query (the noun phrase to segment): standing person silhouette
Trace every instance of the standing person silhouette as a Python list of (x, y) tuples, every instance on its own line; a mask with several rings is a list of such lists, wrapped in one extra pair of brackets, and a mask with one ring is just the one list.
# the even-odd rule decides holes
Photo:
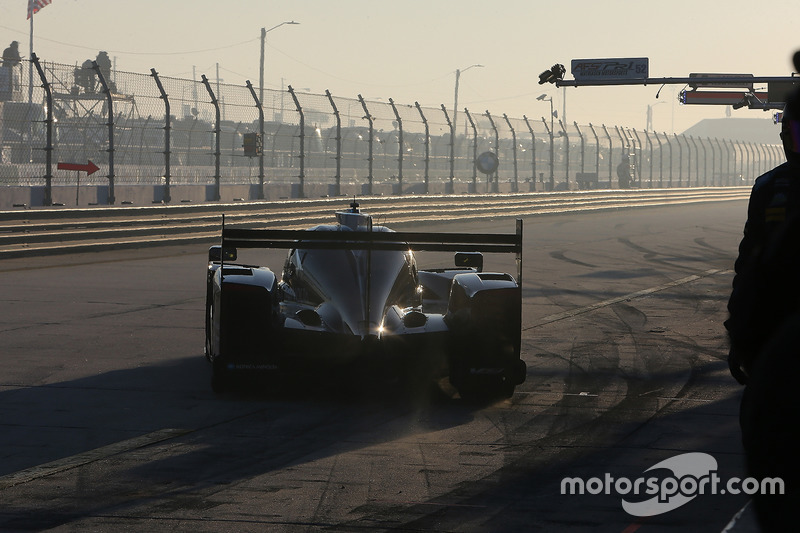
[[(797, 451), (796, 437), (800, 426), (800, 403), (795, 394), (797, 380), (800, 375), (800, 88), (788, 96), (782, 119), (780, 135), (787, 161), (759, 177), (752, 188), (744, 232), (736, 262), (732, 293), (728, 304), (729, 318), (725, 323), (732, 344), (728, 360), (731, 373), (739, 383), (746, 385), (741, 404), (740, 421), (748, 475), (759, 480), (781, 478), (785, 494), (766, 495), (761, 491), (752, 497), (759, 522), (764, 531), (796, 531), (796, 512), (800, 505), (800, 455)], [(800, 50), (794, 56), (795, 69), (800, 71)]]

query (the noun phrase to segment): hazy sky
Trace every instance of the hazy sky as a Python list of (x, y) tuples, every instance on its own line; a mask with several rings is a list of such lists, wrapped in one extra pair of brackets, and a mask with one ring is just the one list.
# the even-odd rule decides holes
[[(353, 98), (361, 94), (367, 99), (393, 99), (399, 103), (452, 108), (456, 70), (483, 64), (461, 74), (458, 109), (535, 119), (549, 114), (549, 104), (535, 100), (538, 95), (548, 92), (561, 114), (565, 93), (567, 123), (616, 125), (645, 129), (647, 105), (653, 105), (653, 126), (656, 131), (681, 132), (702, 118), (724, 118), (724, 106), (681, 106), (674, 101), (682, 87), (666, 86), (656, 100), (657, 86), (557, 89), (551, 85), (538, 86), (538, 74), (557, 62), (568, 66), (576, 58), (649, 57), (651, 77), (686, 77), (690, 72), (749, 73), (759, 76), (786, 76), (792, 72), (791, 54), (800, 47), (800, 2), (796, 0), (651, 1), (593, 0), (554, 1), (520, 0), (405, 0), (398, 2), (375, 0), (297, 0), (277, 2), (266, 0), (55, 0), (34, 17), (34, 50), (42, 60), (76, 64), (107, 49), (118, 70), (148, 74), (153, 67), (163, 76), (192, 78), (192, 67), (213, 80), (218, 62), (223, 83), (242, 84), (248, 79), (258, 86), (261, 27), (268, 28), (293, 19), (301, 24), (281, 26), (267, 34), (265, 88), (281, 89), (282, 80), (299, 91)], [(0, 0), (0, 47), (5, 48), (12, 39), (20, 41), (23, 54), (28, 57), (29, 23), (26, 19), (27, 0)], [(769, 118), (769, 113), (745, 109), (733, 111), (733, 117)]]

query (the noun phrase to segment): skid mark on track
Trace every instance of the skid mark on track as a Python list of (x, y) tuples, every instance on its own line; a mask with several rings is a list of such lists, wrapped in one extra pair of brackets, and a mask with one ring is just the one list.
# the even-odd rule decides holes
[(31, 481), (104, 459), (112, 456), (190, 433), (193, 430), (185, 429), (163, 429), (151, 433), (64, 458), (0, 477), (0, 490)]
[(597, 268), (597, 266), (592, 264), (587, 263), (574, 259), (570, 258), (566, 256), (564, 251), (554, 251), (549, 254), (552, 258), (570, 263), (580, 266), (592, 268)]
[(712, 275), (731, 272), (730, 270), (716, 269), (711, 269), (700, 273), (692, 275), (670, 282), (599, 302), (583, 307), (546, 316), (540, 319), (536, 324), (523, 328), (523, 332), (547, 324), (596, 310), (617, 303), (638, 298), (681, 285), (695, 281)]

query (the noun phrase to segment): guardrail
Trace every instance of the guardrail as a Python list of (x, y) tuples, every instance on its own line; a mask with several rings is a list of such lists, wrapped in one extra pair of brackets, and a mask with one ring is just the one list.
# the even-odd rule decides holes
[[(346, 209), (348, 202), (345, 197), (331, 199), (302, 200), (183, 206), (125, 207), (77, 209), (10, 211), (0, 212), (0, 258), (70, 253), (160, 245), (213, 242), (219, 240), (222, 214), (226, 214), (226, 225), (231, 227), (301, 229), (312, 225), (332, 222), (334, 210)], [(434, 221), (439, 222), (477, 218), (526, 217), (548, 214), (586, 212), (613, 209), (738, 200), (748, 199), (750, 187), (709, 188), (555, 192), (551, 193), (521, 193), (492, 195), (365, 197), (360, 200), (365, 211), (373, 215), (379, 223), (394, 226), (415, 222)]]

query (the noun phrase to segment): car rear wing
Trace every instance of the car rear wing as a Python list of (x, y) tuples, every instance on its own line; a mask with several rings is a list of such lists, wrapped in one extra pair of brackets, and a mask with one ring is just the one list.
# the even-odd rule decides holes
[(375, 250), (477, 252), (494, 253), (514, 253), (516, 257), (518, 285), (522, 285), (522, 249), (523, 223), (521, 219), (516, 219), (516, 230), (515, 234), (451, 233), (347, 231), (324, 231), (226, 228), (223, 217), (222, 239), (221, 246), (223, 251), (233, 248), (316, 249), (356, 249)]

